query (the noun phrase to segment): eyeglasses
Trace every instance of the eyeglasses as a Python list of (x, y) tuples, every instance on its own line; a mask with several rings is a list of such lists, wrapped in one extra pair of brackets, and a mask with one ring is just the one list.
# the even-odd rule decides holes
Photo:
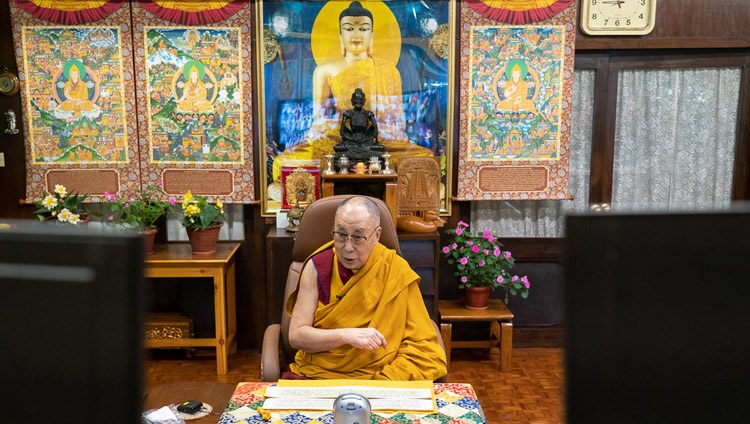
[(345, 244), (350, 239), (354, 245), (359, 245), (363, 244), (369, 240), (380, 227), (376, 227), (374, 231), (368, 236), (361, 235), (357, 234), (349, 235), (343, 232), (335, 231), (331, 232), (334, 242)]

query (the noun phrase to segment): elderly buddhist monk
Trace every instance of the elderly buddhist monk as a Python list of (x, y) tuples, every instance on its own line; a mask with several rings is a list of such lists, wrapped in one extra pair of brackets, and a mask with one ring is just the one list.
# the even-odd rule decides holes
[(337, 209), (332, 234), (333, 240), (320, 248), (306, 260), (295, 292), (290, 297), (285, 309), (291, 314), (289, 337), (290, 345), (299, 350), (289, 370), (281, 378), (342, 379), (435, 380), (447, 374), (445, 353), (439, 343), (419, 289), (420, 278), (396, 252), (379, 243), (381, 231), (378, 206), (368, 198), (359, 196), (344, 200)]

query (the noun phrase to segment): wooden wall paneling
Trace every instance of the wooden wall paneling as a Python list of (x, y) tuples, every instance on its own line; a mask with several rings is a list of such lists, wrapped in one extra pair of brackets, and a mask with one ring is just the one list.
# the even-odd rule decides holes
[[(0, 151), (3, 155), (4, 166), (0, 168), (0, 217), (18, 219), (33, 219), (33, 207), (20, 205), (18, 200), (25, 199), (25, 176), (26, 172), (23, 125), (24, 116), (22, 112), (21, 95), (20, 91), (12, 96), (0, 95)], [(0, 2), (0, 39), (7, 41), (0, 44), (0, 70), (6, 68), (15, 74), (19, 74), (12, 43), (12, 29), (9, 2)], [(14, 111), (16, 118), (16, 126), (19, 130), (19, 134), (13, 135), (3, 133), (7, 127), (5, 112), (10, 109)]]
[(265, 318), (268, 324), (275, 323), (280, 323), (285, 305), (283, 304), (289, 267), (292, 261), (292, 252), (296, 236), (291, 233), (286, 232), (284, 228), (270, 228), (267, 232), (265, 243), (266, 252), (265, 263), (267, 287), (264, 296), (264, 302), (267, 303), (266, 308), (266, 314)]
[(737, 127), (737, 141), (735, 157), (734, 177), (733, 184), (733, 199), (739, 201), (745, 201), (750, 200), (750, 91), (750, 58), (746, 58), (742, 71), (740, 103), (738, 112), (739, 116)]
[(264, 303), (256, 299), (262, 298), (265, 288), (265, 269), (256, 258), (265, 251), (262, 245), (262, 239), (258, 239), (255, 235), (263, 230), (257, 230), (258, 226), (263, 227), (263, 221), (260, 217), (259, 208), (253, 205), (243, 205), (244, 228), (245, 232), (241, 247), (237, 254), (236, 277), (236, 298), (238, 345), (239, 349), (249, 349), (258, 347), (262, 338), (262, 332), (265, 328), (265, 320), (263, 314)]
[(576, 69), (593, 69), (595, 73), (594, 114), (592, 126), (592, 145), (590, 165), (589, 203), (607, 203), (611, 202), (613, 172), (612, 171), (614, 152), (614, 119), (616, 112), (615, 104), (610, 102), (616, 99), (616, 83), (613, 94), (610, 84), (609, 58), (607, 54), (597, 53), (599, 54), (580, 54), (576, 56)]

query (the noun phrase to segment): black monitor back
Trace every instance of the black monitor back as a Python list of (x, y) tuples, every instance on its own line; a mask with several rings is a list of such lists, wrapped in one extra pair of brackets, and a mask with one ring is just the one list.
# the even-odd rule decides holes
[(11, 229), (0, 230), (0, 377), (0, 399), (3, 403), (0, 422), (113, 423), (134, 424), (139, 422), (143, 393), (143, 247), (140, 236), (115, 233), (90, 232), (83, 228), (61, 228), (54, 225), (13, 222)]
[(690, 214), (607, 214), (568, 216), (566, 223), (566, 333), (565, 344), (566, 410), (568, 423), (705, 423), (746, 422), (750, 416), (750, 214), (742, 211)]

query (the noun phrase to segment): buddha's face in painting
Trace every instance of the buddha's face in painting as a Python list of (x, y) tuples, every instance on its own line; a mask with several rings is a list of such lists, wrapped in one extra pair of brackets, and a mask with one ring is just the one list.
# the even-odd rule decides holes
[(373, 28), (371, 19), (366, 16), (343, 16), (340, 21), (340, 35), (342, 43), (346, 52), (351, 54), (358, 55), (367, 52), (371, 44), (373, 36)]

